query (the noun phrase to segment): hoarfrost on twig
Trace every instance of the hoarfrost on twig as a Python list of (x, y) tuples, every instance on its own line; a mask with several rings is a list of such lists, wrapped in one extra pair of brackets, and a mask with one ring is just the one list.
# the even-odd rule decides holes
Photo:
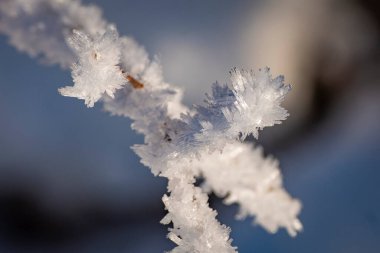
[[(160, 61), (156, 58), (150, 59), (144, 48), (130, 37), (119, 37), (116, 27), (104, 20), (98, 7), (84, 5), (78, 0), (1, 0), (0, 5), (0, 32), (9, 36), (12, 45), (34, 57), (40, 57), (45, 63), (58, 64), (64, 68), (72, 67), (73, 86), (60, 88), (62, 95), (83, 99), (90, 108), (99, 100), (103, 102), (105, 110), (113, 114), (128, 117), (134, 121), (131, 128), (144, 135), (144, 143), (133, 147), (143, 163), (152, 169), (152, 174), (168, 178), (168, 194), (162, 198), (168, 213), (160, 222), (171, 225), (168, 238), (178, 245), (171, 252), (235, 252), (236, 248), (231, 246), (230, 229), (216, 220), (216, 212), (209, 207), (206, 190), (215, 192), (227, 204), (238, 203), (240, 207), (238, 218), (253, 216), (254, 222), (273, 233), (283, 226), (292, 237), (303, 228), (297, 217), (301, 208), (300, 202), (290, 197), (283, 187), (278, 161), (271, 157), (264, 157), (262, 149), (241, 142), (250, 134), (258, 138), (259, 130), (280, 123), (287, 118), (288, 112), (280, 105), (291, 86), (285, 85), (283, 76), (272, 78), (268, 67), (257, 72), (235, 69), (231, 71), (231, 83), (227, 85), (213, 84), (212, 94), (207, 96), (204, 104), (195, 106), (190, 112), (181, 102), (182, 91), (164, 81)], [(203, 189), (194, 185), (196, 177), (205, 177)]]

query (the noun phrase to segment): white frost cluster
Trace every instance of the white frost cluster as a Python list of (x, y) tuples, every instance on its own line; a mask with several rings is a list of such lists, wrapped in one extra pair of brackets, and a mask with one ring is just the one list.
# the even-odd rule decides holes
[(173, 167), (169, 177), (168, 189), (171, 195), (164, 195), (163, 200), (168, 213), (160, 222), (166, 224), (172, 223), (174, 227), (169, 230), (168, 238), (178, 245), (172, 252), (180, 253), (195, 252), (209, 253), (220, 252), (233, 253), (237, 249), (231, 246), (231, 239), (229, 239), (230, 229), (224, 225), (221, 225), (215, 218), (217, 213), (208, 206), (208, 196), (203, 192), (201, 188), (194, 186), (195, 179), (191, 170), (179, 170), (175, 167)]
[(89, 37), (84, 32), (74, 30), (72, 37), (68, 41), (79, 59), (72, 67), (72, 75), (74, 82), (74, 86), (70, 86), (59, 89), (59, 92), (64, 96), (76, 97), (84, 100), (86, 105), (89, 107), (93, 107), (95, 102), (96, 102), (102, 97), (104, 93), (113, 98), (116, 90), (121, 88), (127, 81), (124, 76), (118, 65), (120, 61), (120, 51), (121, 47), (119, 41), (119, 37), (115, 27), (111, 25), (107, 29), (104, 34), (97, 34), (94, 39)]
[(76, 59), (65, 40), (72, 35), (73, 30), (79, 30), (91, 36), (104, 32), (106, 28), (106, 21), (103, 20), (101, 11), (98, 7), (91, 5), (82, 5), (79, 0), (0, 0), (0, 32), (8, 35), (11, 44), (19, 50), (28, 54), (34, 57), (40, 57), (43, 62), (51, 64), (58, 64), (65, 68), (69, 67)]
[(208, 95), (204, 105), (196, 106), (193, 114), (182, 115), (181, 120), (176, 123), (174, 127), (178, 132), (172, 136), (176, 148), (183, 152), (198, 153), (198, 150), (207, 145), (211, 150), (216, 149), (222, 150), (225, 143), (238, 139), (243, 140), (250, 134), (258, 139), (258, 131), (266, 127), (281, 123), (288, 115), (287, 111), (280, 105), (291, 86), (284, 84), (284, 79), (282, 76), (272, 79), (269, 68), (265, 68), (257, 73), (234, 69), (230, 72), (232, 86), (222, 85), (215, 83), (212, 88), (212, 94)]
[(249, 134), (253, 134), (258, 139), (258, 131), (266, 127), (281, 123), (281, 121), (286, 119), (288, 115), (287, 111), (281, 106), (281, 103), (290, 89), (290, 85), (284, 85), (284, 76), (279, 76), (273, 79), (269, 71), (269, 68), (264, 68), (259, 70), (256, 74), (251, 71), (241, 71), (234, 69), (231, 73), (232, 89), (235, 99), (233, 105), (224, 107), (223, 110), (223, 114), (226, 118), (230, 126), (229, 132), (232, 134), (239, 132), (242, 134), (242, 140)]
[[(103, 101), (104, 108), (112, 114), (128, 117), (133, 120), (132, 128), (144, 135), (144, 144), (133, 147), (143, 163), (151, 169), (152, 173), (168, 179), (168, 193), (162, 198), (168, 213), (162, 220), (162, 224), (172, 224), (167, 237), (178, 245), (171, 252), (194, 252), (225, 253), (236, 252), (236, 248), (231, 246), (230, 229), (216, 220), (217, 212), (209, 207), (207, 193), (213, 191), (218, 196), (224, 198), (226, 204), (237, 203), (241, 207), (237, 218), (254, 217), (254, 223), (261, 225), (270, 232), (275, 232), (283, 226), (292, 237), (303, 228), (297, 217), (301, 208), (300, 202), (292, 198), (283, 188), (281, 175), (277, 160), (264, 156), (261, 148), (241, 143), (250, 133), (258, 139), (258, 130), (281, 123), (289, 114), (280, 105), (290, 88), (284, 81), (283, 77), (272, 78), (268, 68), (256, 72), (233, 69), (231, 73), (231, 85), (213, 84), (212, 95), (207, 95), (205, 104), (196, 106), (190, 111), (181, 103), (182, 91), (163, 81), (162, 68), (158, 59), (150, 59), (144, 48), (130, 37), (119, 37), (116, 28), (102, 18), (100, 8), (82, 5), (79, 0), (1, 0), (0, 5), (0, 32), (8, 35), (12, 45), (32, 56), (38, 56), (46, 62), (72, 68), (73, 86), (59, 89), (63, 95), (83, 99), (89, 108), (99, 100)], [(201, 176), (206, 180), (202, 187), (194, 186), (195, 180)]]
[(281, 227), (286, 228), (289, 234), (293, 236), (302, 229), (302, 225), (298, 219), (297, 216), (301, 209), (301, 205), (299, 201), (291, 198), (289, 194), (284, 190), (280, 171), (278, 161), (271, 157), (264, 158), (262, 147), (253, 147), (248, 144), (235, 142), (231, 144), (226, 145), (222, 153), (217, 151), (210, 154), (202, 155), (199, 160), (195, 160), (194, 167), (199, 169), (205, 179), (204, 190), (212, 190), (218, 197), (225, 197), (224, 202), (227, 204), (238, 203), (240, 208), (237, 218), (244, 218), (247, 216), (255, 216), (254, 223), (262, 226), (270, 232), (275, 233)]

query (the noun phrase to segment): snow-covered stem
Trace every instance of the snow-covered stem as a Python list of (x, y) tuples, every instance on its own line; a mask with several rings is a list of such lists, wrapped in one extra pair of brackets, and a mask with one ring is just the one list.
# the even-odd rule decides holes
[[(290, 89), (282, 76), (272, 78), (268, 67), (256, 72), (234, 69), (230, 72), (231, 84), (227, 85), (213, 84), (212, 94), (207, 96), (204, 104), (195, 106), (190, 111), (181, 102), (182, 90), (163, 81), (162, 68), (157, 58), (150, 59), (144, 48), (130, 37), (120, 37), (115, 26), (104, 20), (98, 7), (82, 5), (79, 0), (1, 0), (0, 5), (0, 32), (8, 35), (12, 45), (32, 56), (39, 56), (45, 63), (58, 64), (64, 68), (71, 66), (74, 84), (60, 89), (62, 95), (83, 99), (87, 106), (91, 107), (98, 101), (102, 101), (105, 109), (112, 114), (130, 117), (133, 121), (132, 128), (144, 136), (144, 143), (133, 147), (143, 163), (151, 169), (152, 173), (168, 179), (168, 194), (162, 198), (168, 213), (161, 223), (172, 224), (168, 237), (178, 245), (172, 252), (235, 252), (236, 248), (232, 246), (228, 228), (216, 221), (216, 212), (209, 207), (206, 190), (215, 192), (219, 197), (226, 197), (225, 204), (237, 203), (241, 206), (238, 217), (255, 216), (255, 222), (274, 233), (282, 226), (293, 236), (303, 227), (297, 217), (301, 207), (300, 202), (291, 198), (283, 188), (277, 160), (270, 157), (265, 158), (260, 148), (241, 143), (249, 134), (258, 139), (258, 132), (266, 127), (281, 123), (289, 114), (280, 104)], [(204, 190), (193, 185), (197, 177), (205, 177)]]

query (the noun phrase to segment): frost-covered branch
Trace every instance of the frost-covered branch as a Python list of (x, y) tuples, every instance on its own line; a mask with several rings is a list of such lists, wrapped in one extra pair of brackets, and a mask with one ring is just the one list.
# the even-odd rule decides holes
[(271, 157), (264, 158), (262, 147), (253, 147), (247, 144), (234, 142), (236, 143), (226, 145), (223, 152), (216, 152), (209, 154), (202, 155), (199, 160), (194, 160), (193, 166), (199, 169), (205, 179), (205, 183), (204, 187), (206, 191), (211, 190), (218, 196), (225, 198), (224, 203), (229, 204), (235, 203), (239, 204), (240, 208), (237, 218), (244, 218), (248, 216), (255, 216), (254, 223), (262, 226), (270, 232), (275, 233), (281, 227), (285, 227), (290, 235), (295, 236), (298, 231), (302, 229), (302, 225), (297, 217), (301, 207), (300, 202), (290, 197), (283, 187), (278, 161)]
[(160, 222), (166, 224), (172, 223), (174, 227), (169, 230), (168, 238), (178, 245), (172, 252), (203, 252), (207, 253), (220, 252), (233, 253), (236, 248), (231, 246), (231, 239), (229, 239), (230, 229), (224, 225), (221, 225), (216, 219), (217, 213), (209, 207), (207, 194), (203, 192), (201, 188), (194, 186), (195, 179), (192, 171), (189, 167), (180, 169), (177, 167), (172, 167), (171, 170), (167, 170), (168, 182), (168, 189), (170, 196), (164, 194), (163, 201), (168, 213)]
[[(150, 59), (144, 48), (131, 38), (118, 35), (116, 27), (103, 19), (99, 7), (82, 5), (79, 0), (1, 0), (0, 5), (0, 31), (9, 36), (11, 44), (32, 56), (37, 56), (47, 63), (58, 64), (64, 68), (71, 66), (74, 85), (59, 89), (62, 95), (83, 99), (87, 106), (91, 107), (98, 101), (102, 101), (106, 110), (112, 114), (130, 117), (133, 121), (132, 128), (144, 136), (144, 143), (133, 147), (143, 163), (151, 169), (152, 173), (168, 179), (168, 194), (162, 198), (168, 213), (161, 223), (172, 224), (168, 237), (178, 245), (172, 252), (236, 252), (229, 238), (229, 228), (216, 221), (216, 212), (209, 207), (206, 189), (225, 199), (226, 204), (237, 203), (241, 206), (238, 217), (255, 216), (255, 222), (274, 233), (282, 226), (293, 236), (303, 227), (297, 218), (301, 206), (300, 202), (291, 198), (283, 188), (278, 162), (270, 157), (265, 158), (260, 148), (241, 143), (249, 134), (257, 138), (261, 129), (281, 123), (289, 114), (280, 105), (291, 86), (285, 85), (282, 75), (273, 79), (268, 68), (256, 72), (233, 69), (231, 73), (231, 85), (213, 84), (212, 94), (207, 96), (204, 104), (195, 106), (191, 111), (181, 104), (182, 91), (163, 80), (161, 64), (157, 58)], [(196, 177), (205, 177), (204, 190), (194, 185)]]

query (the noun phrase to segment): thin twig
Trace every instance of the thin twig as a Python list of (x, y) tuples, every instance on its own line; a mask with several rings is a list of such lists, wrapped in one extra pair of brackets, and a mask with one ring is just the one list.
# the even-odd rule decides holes
[(132, 86), (136, 89), (140, 89), (144, 88), (144, 84), (139, 81), (130, 75), (126, 73), (126, 72), (122, 70), (122, 73), (125, 79), (129, 81)]

